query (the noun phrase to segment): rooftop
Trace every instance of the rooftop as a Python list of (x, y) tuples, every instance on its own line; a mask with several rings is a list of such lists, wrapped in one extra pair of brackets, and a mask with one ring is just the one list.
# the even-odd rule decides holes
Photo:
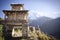
[(28, 12), (28, 10), (3, 10), (3, 12)]
[(11, 4), (11, 6), (23, 6), (25, 4)]

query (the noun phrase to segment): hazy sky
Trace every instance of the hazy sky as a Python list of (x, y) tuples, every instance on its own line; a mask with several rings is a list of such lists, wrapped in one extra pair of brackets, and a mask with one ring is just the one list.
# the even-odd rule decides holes
[(45, 17), (55, 18), (60, 17), (60, 0), (0, 0), (0, 17), (4, 18), (4, 15), (2, 11), (3, 10), (7, 9), (10, 10), (11, 8), (10, 4), (15, 3), (20, 3), (24, 4), (25, 8), (25, 9), (29, 10), (29, 18), (34, 19), (35, 19), (41, 16), (47, 16)]

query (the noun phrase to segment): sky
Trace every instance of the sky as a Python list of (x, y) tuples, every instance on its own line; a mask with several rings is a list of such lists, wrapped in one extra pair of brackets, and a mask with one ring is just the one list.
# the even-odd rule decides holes
[(31, 19), (35, 19), (39, 17), (45, 16), (46, 17), (53, 18), (54, 19), (60, 17), (60, 0), (0, 0), (0, 17), (3, 18), (4, 18), (4, 14), (2, 10), (11, 10), (11, 5), (9, 4), (15, 4), (13, 3), (18, 4), (24, 4), (24, 8), (27, 10), (29, 10), (29, 18)]

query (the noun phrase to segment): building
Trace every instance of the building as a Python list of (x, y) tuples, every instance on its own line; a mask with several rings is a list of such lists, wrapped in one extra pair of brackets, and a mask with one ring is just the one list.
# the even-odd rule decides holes
[[(28, 24), (27, 26), (28, 22), (28, 16), (27, 18), (28, 14), (28, 10), (25, 10), (24, 8), (24, 4), (11, 4), (12, 9), (10, 10), (3, 10), (3, 11), (5, 15), (5, 26), (4, 24), (5, 28), (6, 34), (10, 34), (11, 35), (12, 33), (12, 37), (13, 35), (15, 38), (15, 34), (14, 36), (13, 34), (12, 31), (14, 27), (16, 31), (17, 30), (16, 27), (19, 28), (20, 28), (21, 31), (23, 31), (22, 34), (18, 35), (21, 37), (22, 36), (26, 36), (27, 34), (27, 30)], [(17, 35), (17, 37), (18, 37), (18, 36)]]
[(43, 38), (44, 33), (42, 32), (41, 31), (38, 25), (37, 29), (36, 27), (29, 26), (28, 23), (28, 10), (25, 10), (24, 5), (25, 4), (11, 4), (12, 9), (10, 10), (3, 10), (3, 11), (5, 15), (4, 25), (3, 30), (4, 34), (5, 38), (4, 36), (5, 40), (19, 40), (23, 39), (32, 40), (43, 40), (44, 37), (44, 40), (48, 40), (49, 39), (48, 36), (45, 35)]

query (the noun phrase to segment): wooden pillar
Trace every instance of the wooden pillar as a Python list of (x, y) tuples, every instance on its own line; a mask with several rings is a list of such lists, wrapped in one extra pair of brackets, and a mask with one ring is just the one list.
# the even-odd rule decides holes
[(16, 18), (16, 12), (14, 12), (14, 19), (16, 22), (17, 18), (16, 20), (17, 16)]
[(22, 27), (22, 32), (23, 38), (27, 38), (28, 34), (28, 29), (27, 24), (24, 23)]
[(6, 15), (5, 13), (4, 18), (6, 21)]

